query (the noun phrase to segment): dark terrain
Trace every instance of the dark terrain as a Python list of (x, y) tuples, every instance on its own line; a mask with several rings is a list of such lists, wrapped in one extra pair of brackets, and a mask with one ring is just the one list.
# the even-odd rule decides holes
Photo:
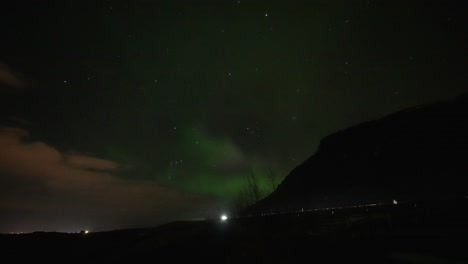
[(394, 205), (387, 205), (337, 210), (328, 210), (230, 219), (225, 222), (214, 220), (186, 222), (175, 222), (154, 228), (121, 230), (83, 234), (50, 233), (38, 232), (29, 234), (7, 235), (0, 235), (0, 245), (2, 258), (21, 262), (26, 260), (69, 263), (142, 263), (151, 262), (160, 263), (168, 261), (179, 263), (185, 262), (198, 263), (297, 263), (302, 262), (315, 263), (467, 263), (466, 245), (468, 245), (468, 199), (416, 202)]

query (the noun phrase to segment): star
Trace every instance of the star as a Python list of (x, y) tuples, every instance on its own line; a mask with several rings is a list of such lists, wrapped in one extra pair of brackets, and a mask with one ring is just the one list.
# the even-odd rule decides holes
[(265, 13), (265, 17), (268, 17), (268, 13)]

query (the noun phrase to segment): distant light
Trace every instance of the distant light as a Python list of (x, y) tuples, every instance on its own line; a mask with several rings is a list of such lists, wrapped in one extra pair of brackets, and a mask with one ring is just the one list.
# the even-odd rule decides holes
[(83, 233), (88, 234), (89, 232), (89, 230), (85, 230), (85, 232)]
[(226, 221), (228, 219), (227, 215), (221, 215), (220, 219), (222, 220), (220, 221)]
[(393, 200), (393, 204), (396, 205), (399, 203), (395, 200)]

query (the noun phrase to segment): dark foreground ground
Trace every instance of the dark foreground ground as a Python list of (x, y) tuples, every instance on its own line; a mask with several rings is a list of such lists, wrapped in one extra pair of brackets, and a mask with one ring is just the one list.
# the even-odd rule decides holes
[(468, 198), (454, 200), (404, 203), (403, 204), (339, 210), (277, 215), (231, 219), (226, 222), (210, 221), (176, 222), (154, 228), (123, 230), (82, 234), (48, 233), (39, 232), (19, 235), (0, 235), (0, 258), (4, 260), (13, 260), (20, 263), (28, 260), (67, 263), (168, 263), (255, 263), (461, 263), (468, 263)]

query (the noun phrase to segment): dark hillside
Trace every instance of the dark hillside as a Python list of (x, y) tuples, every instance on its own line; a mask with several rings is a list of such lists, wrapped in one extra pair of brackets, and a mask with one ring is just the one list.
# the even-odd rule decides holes
[(425, 105), (401, 111), (378, 120), (363, 123), (331, 135), (323, 139), (316, 153), (293, 170), (280, 185), (274, 193), (253, 207), (253, 211), (274, 211), (321, 207), (373, 202), (388, 202), (394, 199), (410, 200), (415, 199), (437, 199), (441, 197), (454, 197), (466, 195), (468, 191), (465, 184), (468, 171), (468, 96), (464, 95), (453, 100)]

